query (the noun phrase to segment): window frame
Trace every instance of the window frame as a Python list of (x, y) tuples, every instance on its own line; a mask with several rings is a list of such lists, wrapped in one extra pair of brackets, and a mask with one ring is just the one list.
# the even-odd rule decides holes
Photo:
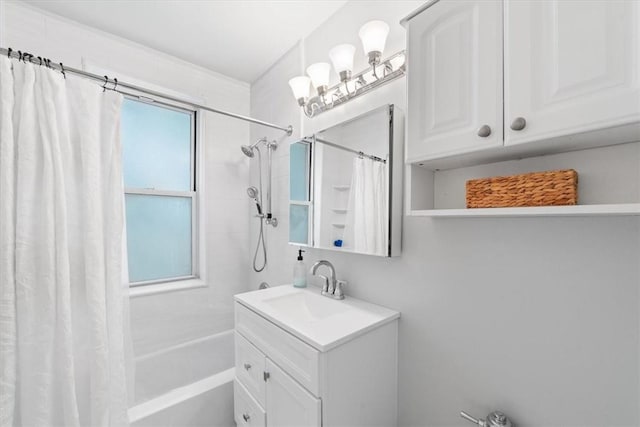
[(200, 223), (199, 204), (200, 182), (198, 178), (199, 170), (199, 142), (200, 138), (198, 110), (182, 105), (169, 103), (146, 96), (138, 96), (124, 95), (125, 99), (180, 112), (189, 114), (190, 118), (190, 185), (188, 191), (170, 190), (160, 190), (153, 188), (124, 187), (123, 197), (129, 194), (136, 195), (143, 195), (191, 198), (191, 273), (188, 275), (141, 281), (130, 281), (127, 270), (128, 285), (129, 289), (141, 288), (152, 285), (160, 285), (172, 283), (184, 283), (190, 281), (197, 281), (196, 286), (201, 286), (200, 262), (201, 258), (199, 240)]

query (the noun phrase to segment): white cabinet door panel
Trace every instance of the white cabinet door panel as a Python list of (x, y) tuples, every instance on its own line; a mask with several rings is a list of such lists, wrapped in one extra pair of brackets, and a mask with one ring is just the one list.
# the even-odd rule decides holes
[[(409, 162), (430, 159), (502, 145), (503, 137), (502, 110), (502, 2), (490, 0), (476, 1), (442, 1), (435, 4), (410, 22), (408, 30), (408, 110), (409, 136), (407, 148), (407, 158)], [(487, 136), (478, 136), (478, 129), (484, 125), (488, 126), (492, 132)]]
[[(638, 28), (640, 9), (640, 1), (600, 0), (581, 1), (563, 0), (527, 1), (505, 0), (505, 144), (515, 144), (577, 133), (629, 123), (640, 120), (640, 69), (638, 65), (640, 50), (640, 32)], [(526, 120), (525, 128), (518, 131), (509, 127), (518, 116)]]
[(269, 375), (267, 382), (266, 404), (267, 422), (267, 426), (274, 427), (317, 427), (321, 426), (321, 401), (312, 395), (271, 361), (267, 359), (267, 371)]

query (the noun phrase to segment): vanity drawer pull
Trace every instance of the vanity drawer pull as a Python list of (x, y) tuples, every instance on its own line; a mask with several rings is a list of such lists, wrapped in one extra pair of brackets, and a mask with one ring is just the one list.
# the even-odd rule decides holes
[(244, 363), (244, 369), (248, 371), (249, 370), (251, 369), (251, 364), (247, 363)]
[(250, 416), (250, 415), (245, 413), (245, 414), (242, 415), (243, 418), (245, 422), (249, 421), (251, 417)]

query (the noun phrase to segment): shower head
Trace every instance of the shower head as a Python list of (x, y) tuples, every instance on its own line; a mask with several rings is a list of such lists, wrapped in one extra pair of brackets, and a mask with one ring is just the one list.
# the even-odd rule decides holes
[(265, 142), (267, 141), (266, 137), (262, 137), (264, 138), (261, 138), (253, 144), (249, 146), (250, 145), (242, 145), (241, 148), (242, 151), (246, 156), (251, 158), (254, 157), (254, 148), (261, 143)]
[(259, 193), (257, 188), (253, 186), (247, 188), (247, 193), (250, 198), (257, 199)]
[(251, 158), (254, 157), (254, 153), (253, 148), (252, 146), (244, 145), (242, 145), (241, 148), (242, 151), (246, 156)]

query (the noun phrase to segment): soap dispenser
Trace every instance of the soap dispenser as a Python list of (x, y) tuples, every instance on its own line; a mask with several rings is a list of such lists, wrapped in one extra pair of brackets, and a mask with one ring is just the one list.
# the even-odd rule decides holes
[(307, 286), (306, 281), (307, 268), (304, 262), (302, 254), (303, 250), (299, 249), (298, 254), (297, 260), (294, 266), (293, 273), (293, 287), (304, 288)]

